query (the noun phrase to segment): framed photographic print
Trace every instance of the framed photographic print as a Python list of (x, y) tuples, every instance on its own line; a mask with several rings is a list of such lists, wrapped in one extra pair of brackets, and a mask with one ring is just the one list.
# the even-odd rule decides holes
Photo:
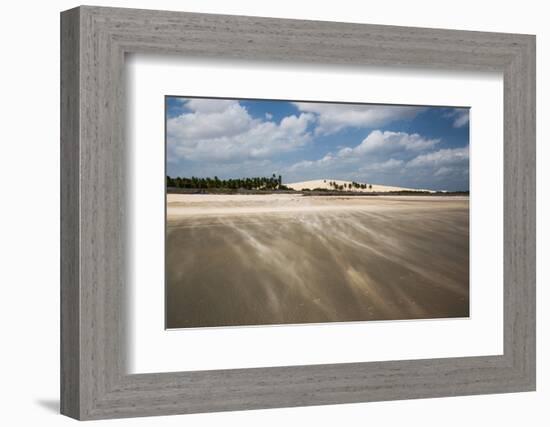
[(83, 6), (61, 13), (62, 220), (61, 389), (62, 413), (79, 420), (522, 391), (535, 389), (535, 36), (94, 7)]
[(179, 328), (434, 318), (469, 317), (469, 108), (461, 108), (297, 102), (278, 100), (166, 97), (167, 190), (166, 231), (166, 328)]

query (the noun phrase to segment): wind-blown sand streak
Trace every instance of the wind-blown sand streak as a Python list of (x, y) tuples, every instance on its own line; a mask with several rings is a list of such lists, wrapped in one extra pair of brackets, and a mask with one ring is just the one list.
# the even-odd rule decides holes
[(167, 328), (401, 319), (464, 317), (469, 316), (469, 202), (467, 197), (340, 197), (333, 196), (305, 197), (290, 195), (169, 195), (167, 207), (166, 265)]

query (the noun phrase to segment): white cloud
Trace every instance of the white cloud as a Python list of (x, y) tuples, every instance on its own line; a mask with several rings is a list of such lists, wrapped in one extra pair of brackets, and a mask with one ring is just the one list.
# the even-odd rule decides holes
[(444, 116), (453, 119), (453, 127), (458, 128), (465, 126), (469, 123), (469, 116), (470, 110), (467, 108), (454, 108)]
[(191, 111), (169, 119), (167, 123), (167, 135), (169, 160), (185, 159), (199, 161), (225, 161), (235, 159), (241, 160), (266, 158), (274, 154), (297, 149), (311, 140), (311, 134), (308, 130), (308, 126), (314, 119), (313, 114), (303, 113), (298, 116), (287, 116), (278, 124), (272, 121), (266, 121), (253, 118), (244, 107), (235, 101), (204, 99), (193, 99), (184, 104)]
[(438, 176), (436, 177), (442, 176), (446, 176), (451, 174), (455, 172), (456, 170), (455, 168), (451, 167), (444, 166), (440, 168), (434, 173), (434, 176)]
[(375, 152), (385, 152), (406, 150), (415, 151), (419, 151), (434, 147), (441, 139), (427, 139), (416, 133), (410, 134), (403, 132), (396, 132), (375, 130), (370, 133), (359, 145), (353, 148), (345, 147), (338, 152), (342, 157), (358, 155), (362, 155)]
[(219, 137), (229, 137), (244, 132), (252, 126), (254, 121), (247, 111), (236, 101), (212, 100), (193, 99), (184, 105), (192, 111), (167, 120), (167, 133), (170, 140), (183, 141), (187, 141), (218, 138)]
[(386, 106), (351, 104), (336, 104), (301, 102), (295, 102), (294, 104), (300, 111), (316, 114), (319, 124), (316, 130), (317, 134), (331, 134), (339, 131), (346, 127), (365, 128), (369, 128), (381, 126), (394, 121), (414, 118), (416, 115), (425, 110), (423, 107), (403, 106)]
[(361, 143), (354, 147), (343, 147), (336, 154), (329, 153), (320, 159), (311, 161), (307, 160), (296, 163), (287, 170), (292, 171), (298, 171), (302, 169), (315, 168), (329, 172), (348, 165), (359, 163), (364, 165), (359, 168), (361, 172), (372, 171), (382, 172), (405, 166), (406, 160), (392, 157), (388, 160), (380, 161), (380, 157), (384, 158), (390, 153), (396, 156), (404, 156), (408, 158), (416, 152), (423, 151), (432, 148), (441, 141), (438, 139), (427, 139), (418, 134), (410, 134), (403, 132), (396, 132), (375, 130), (370, 133)]
[(402, 167), (406, 163), (402, 160), (391, 158), (384, 162), (380, 162), (367, 165), (359, 169), (360, 172), (386, 172), (393, 171)]
[(407, 167), (440, 167), (445, 165), (449, 165), (466, 162), (469, 158), (469, 146), (451, 149), (444, 149), (420, 155), (413, 159), (407, 163)]

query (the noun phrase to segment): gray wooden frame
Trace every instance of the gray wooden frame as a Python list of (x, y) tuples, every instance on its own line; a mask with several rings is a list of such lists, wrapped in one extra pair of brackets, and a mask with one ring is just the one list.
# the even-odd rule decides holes
[[(172, 12), (92, 7), (84, 6), (61, 13), (61, 413), (79, 419), (93, 419), (328, 404), (488, 393), (528, 391), (535, 389), (535, 36), (492, 33)], [(439, 69), (500, 71), (504, 78), (504, 355), (493, 356), (204, 371), (127, 375), (125, 368), (125, 323), (126, 233), (125, 218), (124, 57), (130, 52), (179, 54), (189, 57), (213, 57), (349, 65), (376, 65), (430, 67)]]

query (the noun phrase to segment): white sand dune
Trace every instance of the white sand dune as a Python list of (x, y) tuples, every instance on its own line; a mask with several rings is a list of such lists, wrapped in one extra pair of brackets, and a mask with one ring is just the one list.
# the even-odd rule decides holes
[[(298, 191), (302, 190), (306, 188), (312, 190), (316, 188), (328, 189), (328, 191), (335, 188), (330, 185), (330, 182), (335, 182), (338, 186), (346, 185), (345, 191), (352, 191), (352, 189), (347, 188), (353, 181), (349, 181), (330, 179), (320, 179), (318, 180), (313, 180), (293, 183), (285, 184), (288, 187)], [(354, 192), (381, 192), (404, 191), (422, 191), (435, 192), (430, 190), (401, 187), (390, 186), (374, 184), (367, 184), (367, 189), (353, 188)], [(358, 184), (364, 184), (363, 182)]]

